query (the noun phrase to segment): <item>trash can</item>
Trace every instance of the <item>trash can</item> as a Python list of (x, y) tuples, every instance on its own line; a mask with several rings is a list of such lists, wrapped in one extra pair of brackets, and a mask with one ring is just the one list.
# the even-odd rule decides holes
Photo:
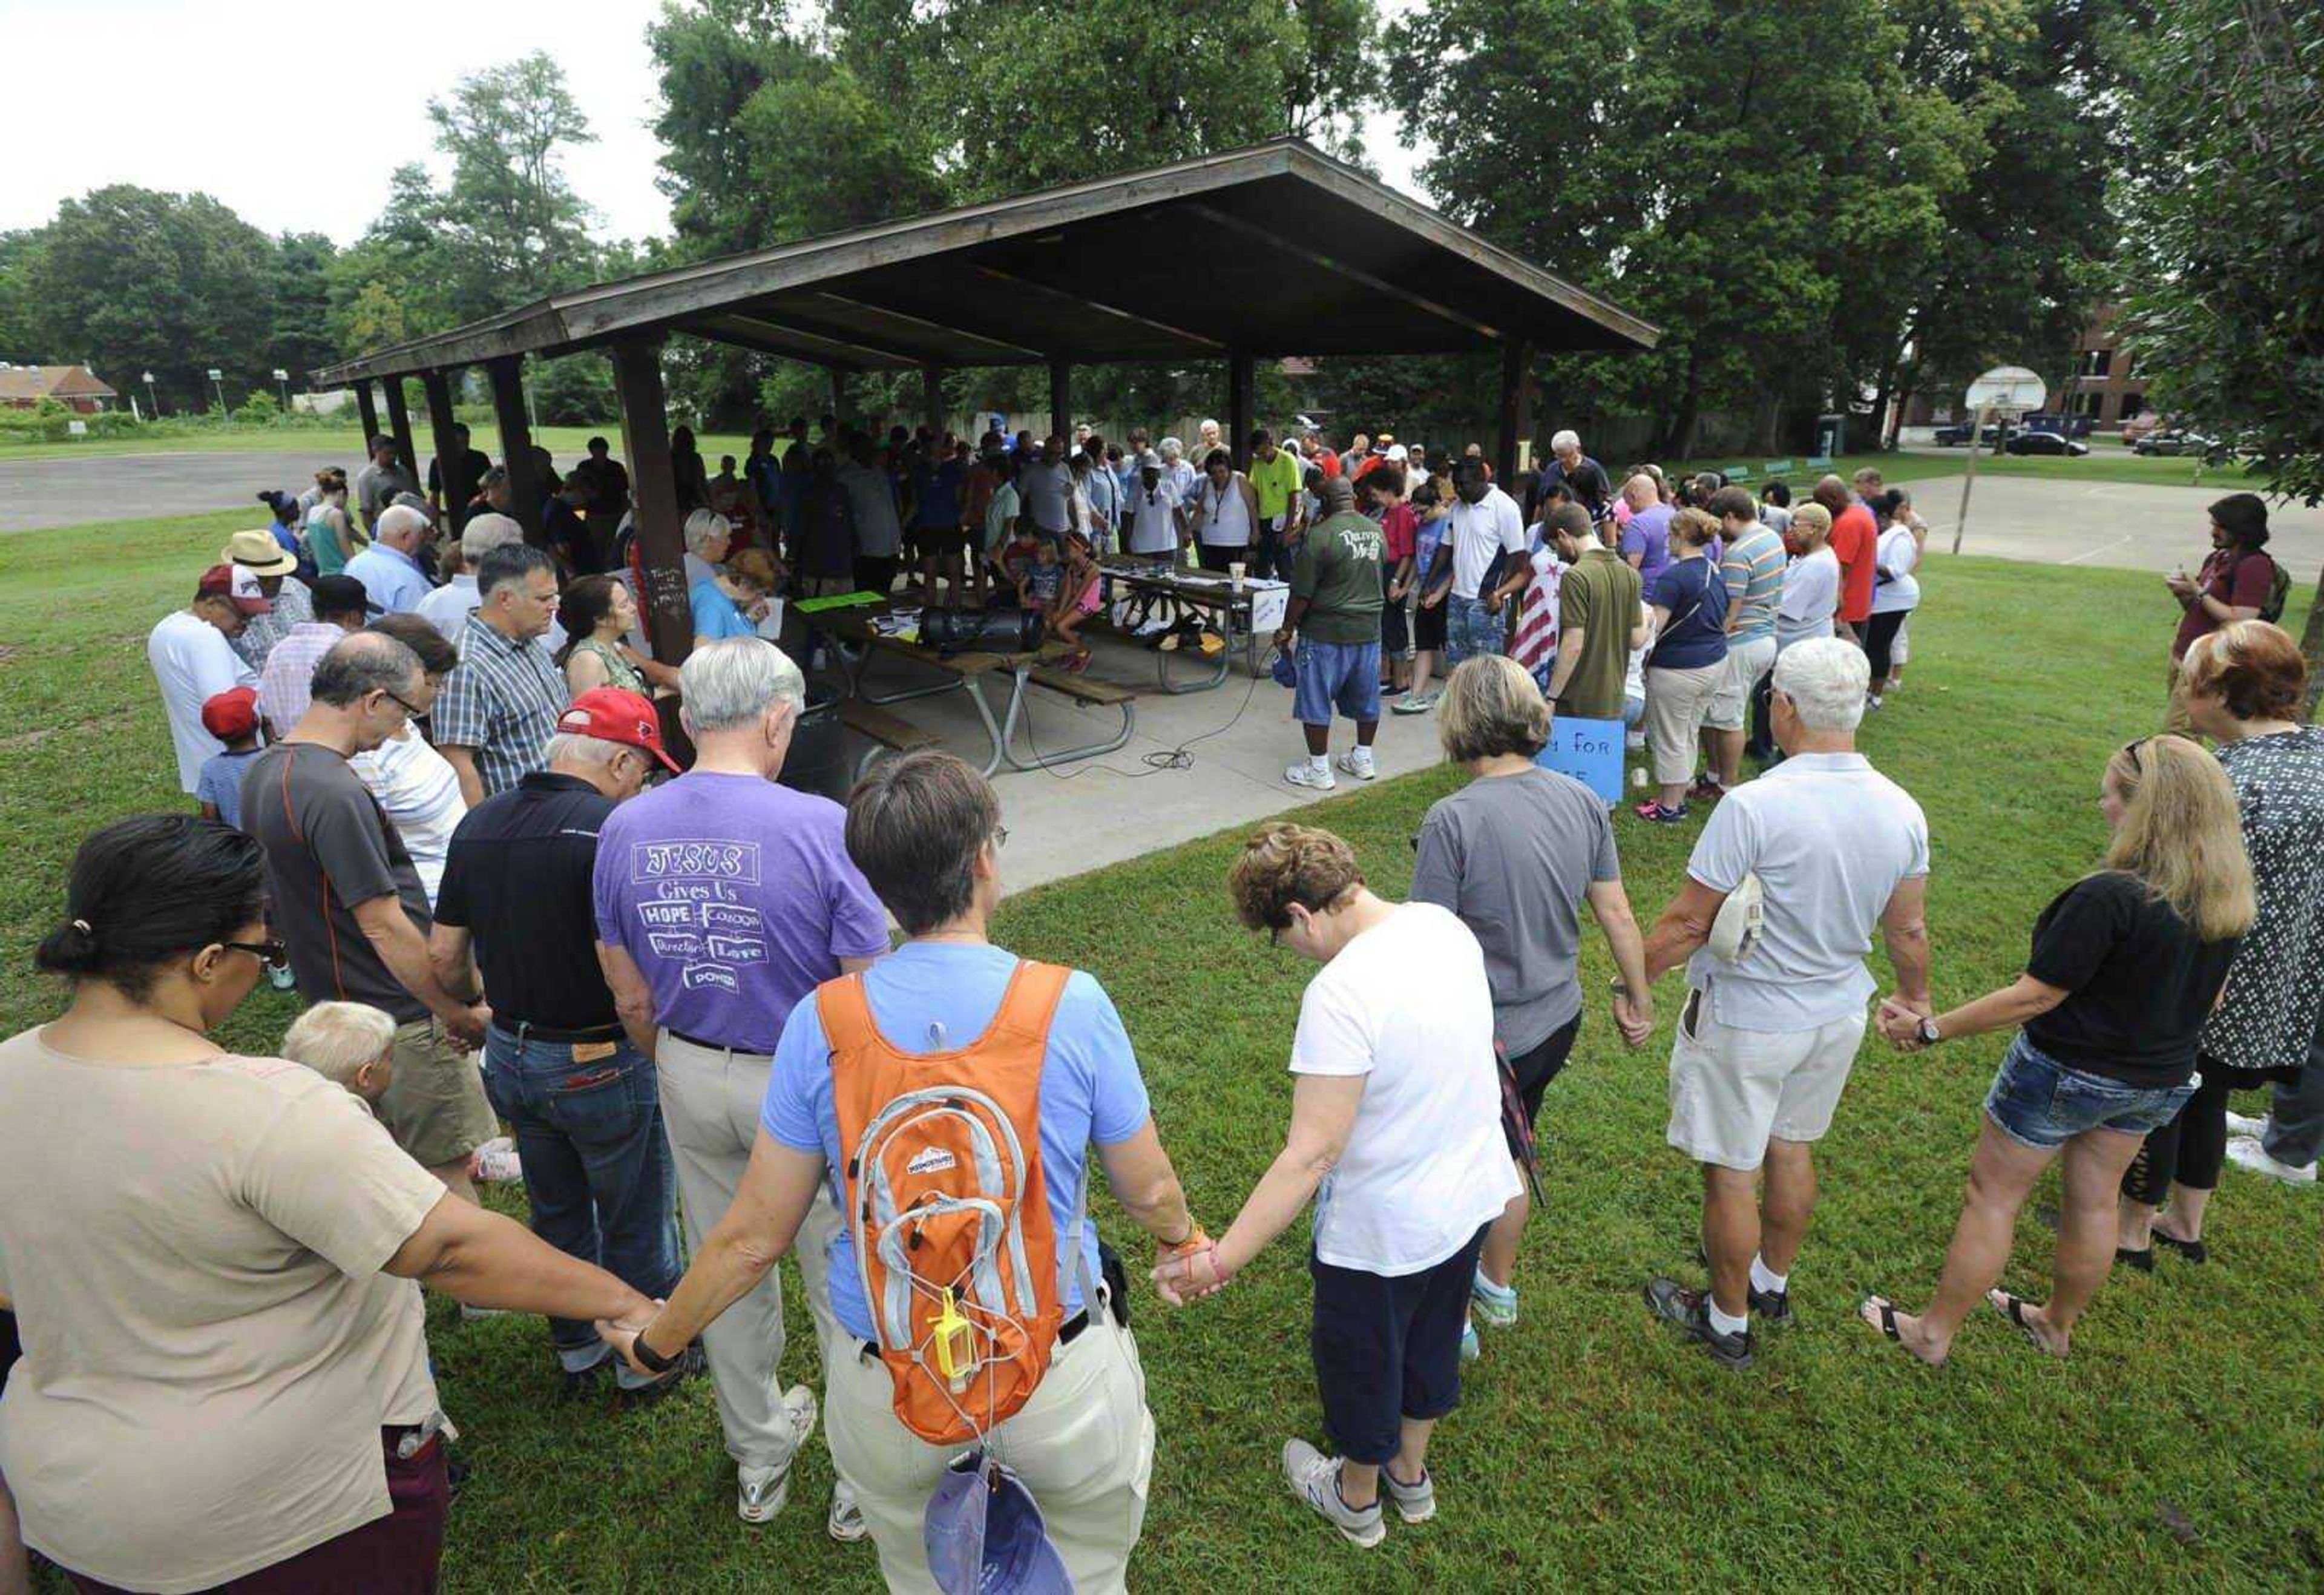
[(853, 783), (851, 768), (846, 757), (838, 690), (826, 682), (813, 679), (808, 683), (807, 706), (800, 712), (779, 779), (779, 784), (845, 804)]
[(1825, 459), (1833, 459), (1844, 453), (1844, 416), (1836, 414), (1826, 414), (1819, 417), (1815, 425), (1816, 456)]

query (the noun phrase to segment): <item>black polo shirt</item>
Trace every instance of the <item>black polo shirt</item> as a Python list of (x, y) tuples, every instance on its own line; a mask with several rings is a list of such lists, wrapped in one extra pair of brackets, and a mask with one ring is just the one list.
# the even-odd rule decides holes
[(495, 1023), (512, 1029), (520, 1021), (567, 1031), (617, 1025), (616, 1005), (596, 960), (592, 882), (600, 827), (615, 805), (582, 779), (540, 770), (469, 811), (452, 835), (437, 903), (435, 923), (468, 929)]

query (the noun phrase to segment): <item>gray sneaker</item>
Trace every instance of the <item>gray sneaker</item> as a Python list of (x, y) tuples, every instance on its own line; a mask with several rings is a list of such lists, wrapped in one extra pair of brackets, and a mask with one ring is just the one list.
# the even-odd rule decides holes
[(853, 1488), (844, 1479), (835, 1480), (826, 1520), (827, 1535), (835, 1542), (849, 1544), (862, 1542), (868, 1535), (868, 1525), (862, 1515)]
[(1645, 1287), (1645, 1300), (1656, 1317), (1674, 1325), (1702, 1344), (1712, 1358), (1723, 1366), (1740, 1371), (1752, 1367), (1752, 1338), (1748, 1329), (1738, 1333), (1724, 1333), (1712, 1327), (1708, 1315), (1709, 1292), (1686, 1287), (1667, 1277), (1656, 1277)]
[(1380, 1485), (1406, 1524), (1418, 1524), (1433, 1518), (1436, 1510), (1433, 1475), (1425, 1470), (1417, 1483), (1406, 1485), (1396, 1480), (1389, 1466), (1383, 1466), (1379, 1473)]
[(1286, 1441), (1281, 1455), (1284, 1471), (1293, 1493), (1333, 1526), (1350, 1542), (1367, 1548), (1379, 1544), (1387, 1532), (1379, 1501), (1360, 1511), (1347, 1505), (1339, 1489), (1340, 1460), (1326, 1456), (1303, 1439)]
[(791, 1462), (815, 1430), (818, 1409), (814, 1393), (804, 1384), (791, 1387), (782, 1397), (780, 1416), (788, 1419), (797, 1437), (792, 1459), (774, 1467), (742, 1467), (738, 1470), (737, 1513), (742, 1521), (757, 1525), (770, 1521), (780, 1513), (787, 1502)]

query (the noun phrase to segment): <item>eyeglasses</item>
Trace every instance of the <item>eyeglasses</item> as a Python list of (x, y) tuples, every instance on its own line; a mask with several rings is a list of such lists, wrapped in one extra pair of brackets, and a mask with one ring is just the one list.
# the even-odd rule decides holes
[(1009, 832), (1006, 827), (996, 825), (991, 836), (992, 843), (996, 850), (1004, 849), (1009, 838)]
[(381, 688), (382, 693), (406, 712), (407, 715), (414, 719), (423, 718), (426, 712), (419, 707), (412, 705), (391, 689)]
[(263, 965), (273, 969), (287, 966), (288, 954), (287, 944), (279, 939), (271, 938), (263, 942), (256, 943), (228, 941), (218, 944), (223, 947), (249, 954), (259, 959)]

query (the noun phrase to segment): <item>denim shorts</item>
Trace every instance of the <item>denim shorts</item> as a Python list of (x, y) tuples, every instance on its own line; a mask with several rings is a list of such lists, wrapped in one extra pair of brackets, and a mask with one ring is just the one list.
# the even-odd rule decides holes
[(1504, 615), (1488, 611), (1481, 598), (1466, 598), (1449, 594), (1445, 599), (1446, 621), (1445, 662), (1447, 674), (1468, 658), (1501, 653), (1506, 632)]
[(2053, 1150), (2076, 1135), (2098, 1127), (2143, 1136), (2168, 1123), (2195, 1092), (2196, 1082), (2172, 1088), (2141, 1087), (2063, 1065), (2032, 1046), (2022, 1035), (2015, 1039), (2002, 1062), (1984, 1110), (2002, 1133), (2022, 1145), (2040, 1150)]
[(1297, 641), (1296, 659), (1295, 719), (1305, 725), (1329, 725), (1335, 705), (1342, 715), (1360, 723), (1378, 721), (1380, 712), (1379, 673), (1381, 647), (1378, 641), (1347, 644), (1317, 641), (1303, 636)]

